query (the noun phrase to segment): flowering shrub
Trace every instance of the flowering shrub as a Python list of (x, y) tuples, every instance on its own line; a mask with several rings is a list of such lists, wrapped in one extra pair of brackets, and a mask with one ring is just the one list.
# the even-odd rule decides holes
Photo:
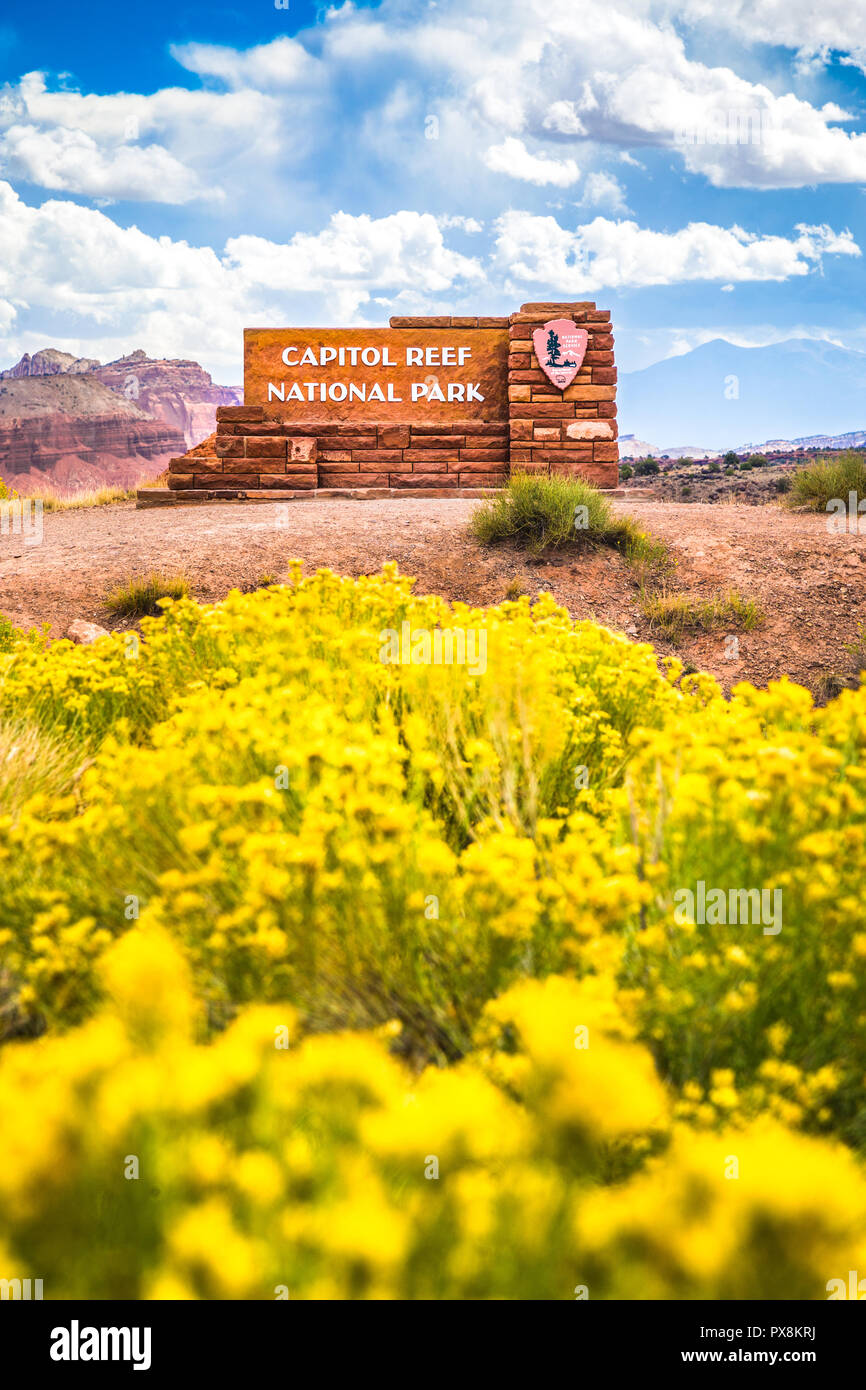
[[(100, 964), (109, 997), (105, 1009), (61, 1042), (49, 1037), (8, 1049), (0, 1074), (0, 1098), (7, 1136), (0, 1174), (4, 1266), (43, 1278), (46, 1297), (201, 1298), (543, 1298), (602, 1297), (825, 1297), (826, 1280), (861, 1263), (866, 1249), (866, 1182), (847, 1150), (770, 1125), (726, 1136), (700, 1137), (670, 1124), (666, 1091), (644, 1049), (623, 1036), (624, 1025), (604, 992), (561, 978), (521, 984), (493, 1004), (481, 1031), (511, 1030), (521, 1065), (494, 1079), (480, 1058), (415, 1076), (388, 1054), (387, 1035), (338, 1033), (299, 1037), (291, 1007), (250, 1007), (208, 1045), (194, 1042), (200, 1014), (182, 952), (164, 933), (142, 927), (113, 944)], [(575, 1019), (590, 1019), (590, 1046), (580, 1052), (572, 1046)], [(739, 1178), (725, 1179), (732, 1149), (742, 1157)], [(612, 1187), (606, 1178), (625, 1164), (630, 1174)]]
[[(866, 1007), (862, 999), (866, 688), (815, 711), (808, 693), (787, 682), (723, 698), (716, 684), (590, 623), (574, 623), (548, 596), (483, 611), (412, 595), (410, 582), (392, 568), (353, 582), (325, 571), (204, 608), (182, 598), (134, 634), (115, 634), (88, 648), (11, 637), (0, 652), (0, 866), (4, 887), (0, 943), (0, 1108), (9, 1138), (0, 1177), (0, 1271), (44, 1278), (47, 1297), (572, 1297), (586, 1285), (590, 1297), (825, 1297), (826, 1283), (866, 1259), (866, 1187), (859, 1163), (866, 1123)], [(381, 661), (382, 631), (484, 628), (487, 669)], [(719, 920), (694, 909), (698, 883), (719, 891), (780, 893), (778, 922)]]

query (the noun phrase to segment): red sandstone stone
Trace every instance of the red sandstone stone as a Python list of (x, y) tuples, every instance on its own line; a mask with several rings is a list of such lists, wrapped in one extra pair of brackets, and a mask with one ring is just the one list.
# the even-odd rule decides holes
[(508, 463), (509, 451), (499, 448), (477, 449), (471, 448), (460, 450), (459, 457), (461, 461), (469, 461), (491, 463)]
[[(590, 312), (597, 313), (594, 301), (565, 301), (549, 302), (532, 302), (521, 305), (519, 313), (533, 315), (541, 313), (550, 317), (556, 311), (561, 311), (561, 315), (573, 317), (575, 313)], [(512, 315), (512, 321), (519, 315)]]
[(383, 426), (378, 429), (378, 447), (402, 449), (409, 446), (410, 440), (410, 426), (405, 425), (397, 426)]
[(423, 468), (432, 468), (435, 463), (446, 463), (452, 459), (456, 459), (458, 455), (458, 449), (438, 450), (410, 449), (404, 451), (403, 456), (404, 461), (419, 465)]
[(431, 473), (427, 474), (414, 472), (402, 474), (391, 473), (390, 478), (390, 486), (398, 489), (423, 487), (427, 488), (448, 489), (457, 487), (457, 475), (445, 473)]
[(218, 434), (214, 443), (214, 451), (217, 456), (222, 457), (243, 457), (245, 440), (234, 436), (223, 437)]
[(250, 422), (263, 420), (263, 407), (257, 406), (218, 406), (216, 413), (217, 421), (238, 422)]
[(271, 488), (275, 489), (284, 487), (300, 489), (315, 489), (318, 481), (316, 469), (310, 473), (295, 472), (283, 474), (260, 474), (261, 487), (265, 489)]
[(594, 462), (618, 462), (619, 458), (618, 443), (602, 443), (596, 442), (593, 446), (593, 458)]
[(452, 435), (428, 435), (424, 434), (413, 440), (411, 447), (413, 451), (421, 450), (458, 449), (463, 443), (466, 436)]
[(566, 402), (557, 404), (540, 402), (527, 403), (514, 404), (511, 409), (511, 418), (532, 420), (537, 417), (568, 419), (574, 419), (574, 407), (572, 403)]
[(287, 449), (287, 438), (253, 437), (248, 437), (245, 442), (246, 455), (247, 459), (257, 458), (276, 459), (286, 459)]
[(371, 448), (359, 448), (351, 450), (353, 462), (368, 463), (372, 466), (388, 464), (401, 461), (403, 451)]
[(504, 459), (476, 460), (462, 458), (452, 467), (451, 471), (456, 471), (460, 473), (490, 473), (507, 471), (509, 459), (507, 455)]
[(464, 469), (458, 476), (460, 486), (479, 487), (504, 487), (507, 481), (507, 474), (503, 472), (496, 473), (488, 472), (474, 473)]
[(257, 487), (259, 475), (205, 474), (196, 476), (196, 486), (209, 489), (225, 489), (230, 488), (244, 490), (249, 487)]

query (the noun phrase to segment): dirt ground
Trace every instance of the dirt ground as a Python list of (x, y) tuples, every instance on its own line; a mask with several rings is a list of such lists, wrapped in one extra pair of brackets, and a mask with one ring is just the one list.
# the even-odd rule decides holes
[(104, 594), (122, 579), (158, 568), (187, 574), (194, 596), (210, 602), (267, 574), (282, 579), (290, 558), (303, 558), (308, 573), (323, 565), (343, 574), (375, 573), (387, 559), (397, 561), (401, 571), (417, 577), (417, 589), (483, 606), (501, 601), (515, 578), (532, 595), (547, 589), (576, 617), (590, 617), (715, 674), (727, 687), (745, 678), (761, 686), (785, 673), (819, 693), (826, 678), (852, 670), (845, 648), (866, 618), (866, 535), (829, 534), (824, 516), (789, 513), (776, 506), (716, 505), (627, 500), (613, 504), (668, 544), (678, 564), (672, 587), (702, 599), (735, 588), (745, 597), (759, 599), (767, 614), (762, 628), (739, 636), (736, 658), (723, 632), (686, 637), (677, 648), (655, 634), (641, 612), (634, 574), (618, 554), (604, 550), (556, 555), (537, 564), (509, 546), (483, 551), (467, 533), (467, 520), (477, 502), (466, 500), (315, 500), (278, 505), (220, 503), (202, 506), (136, 510), (133, 504), (44, 515), (42, 544), (26, 545), (20, 536), (0, 536), (0, 612), (21, 627), (50, 623), (52, 636), (63, 636), (70, 621), (83, 618), (110, 628), (130, 625), (112, 620), (103, 605)]

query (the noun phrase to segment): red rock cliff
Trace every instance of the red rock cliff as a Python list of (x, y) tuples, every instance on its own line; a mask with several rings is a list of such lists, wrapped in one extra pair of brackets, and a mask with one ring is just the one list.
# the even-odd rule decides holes
[(148, 416), (137, 404), (119, 396), (89, 374), (59, 374), (8, 378), (0, 383), (0, 475), (24, 495), (47, 488), (63, 492), (105, 486), (131, 487), (157, 476), (186, 444), (181, 430)]

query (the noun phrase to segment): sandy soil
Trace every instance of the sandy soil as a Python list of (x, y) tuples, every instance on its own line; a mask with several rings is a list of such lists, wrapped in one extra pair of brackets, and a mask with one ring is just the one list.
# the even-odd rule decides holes
[(768, 618), (760, 630), (739, 636), (739, 655), (733, 660), (724, 633), (700, 634), (674, 647), (654, 634), (640, 610), (634, 575), (619, 555), (607, 551), (567, 554), (536, 564), (508, 546), (483, 552), (467, 534), (466, 523), (476, 501), (454, 499), (357, 501), (332, 499), (270, 505), (230, 504), (136, 510), (133, 504), (45, 515), (42, 544), (26, 545), (18, 535), (0, 537), (0, 612), (22, 627), (50, 623), (52, 636), (61, 636), (76, 617), (116, 628), (101, 602), (108, 588), (127, 577), (159, 568), (187, 573), (194, 596), (209, 602), (268, 573), (283, 579), (289, 558), (303, 558), (308, 572), (322, 565), (350, 575), (376, 572), (387, 559), (397, 561), (401, 571), (417, 576), (419, 590), (482, 605), (498, 603), (515, 577), (531, 595), (547, 589), (577, 617), (588, 617), (678, 654), (697, 668), (712, 671), (727, 687), (743, 678), (761, 685), (786, 673), (818, 692), (825, 677), (850, 671), (851, 659), (844, 649), (866, 617), (866, 536), (829, 534), (824, 516), (788, 513), (779, 508), (624, 500), (614, 504), (669, 544), (678, 566), (675, 587), (700, 598), (733, 588), (762, 602)]

